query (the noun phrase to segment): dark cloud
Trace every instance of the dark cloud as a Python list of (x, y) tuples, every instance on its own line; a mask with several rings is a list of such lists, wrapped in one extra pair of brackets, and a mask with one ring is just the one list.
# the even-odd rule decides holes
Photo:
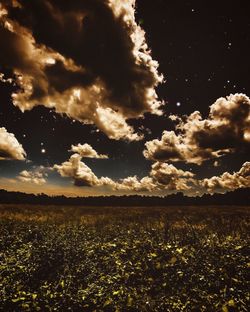
[[(44, 71), (47, 77), (48, 81), (49, 84), (54, 87), (56, 91), (60, 92), (64, 92), (64, 91), (73, 87), (87, 86), (91, 84), (93, 81), (93, 77), (92, 77), (85, 72), (81, 71), (82, 70), (76, 71), (67, 69), (61, 60), (57, 60), (54, 64), (49, 64), (45, 67), (45, 71)], [(35, 93), (32, 97), (36, 97)]]
[(161, 161), (170, 161), (174, 162), (179, 161), (200, 164), (206, 160), (220, 157), (226, 154), (242, 150), (250, 150), (250, 100), (245, 94), (235, 94), (227, 97), (218, 99), (214, 104), (210, 106), (210, 112), (207, 119), (202, 119), (201, 113), (197, 111), (186, 117), (182, 118), (175, 116), (169, 116), (173, 121), (177, 121), (176, 132), (170, 131), (164, 131), (161, 140), (157, 139), (147, 142), (144, 152), (144, 156), (149, 159)]
[[(160, 114), (160, 104), (154, 88), (163, 80), (157, 71), (158, 63), (153, 61), (145, 40), (144, 31), (135, 23), (135, 16), (134, 1), (77, 0), (73, 1), (37, 0), (31, 1), (21, 0), (13, 6), (13, 1), (2, 1), (5, 9), (1, 8), (1, 20), (0, 38), (5, 42), (4, 47), (0, 55), (0, 61), (15, 72), (20, 78), (17, 82), (22, 90), (13, 97), (14, 103), (23, 110), (30, 109), (36, 105), (42, 104), (48, 107), (55, 107), (57, 112), (62, 113), (86, 123), (93, 123), (113, 139), (126, 138), (130, 140), (140, 139), (126, 123), (126, 119), (140, 116), (147, 112)], [(115, 121), (109, 125), (100, 115), (105, 112), (108, 117), (112, 116)]]

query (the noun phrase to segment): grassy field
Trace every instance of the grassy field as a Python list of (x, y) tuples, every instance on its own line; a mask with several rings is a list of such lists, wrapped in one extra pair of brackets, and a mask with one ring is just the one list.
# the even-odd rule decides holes
[(250, 207), (194, 207), (138, 208), (100, 207), (94, 208), (39, 206), (0, 205), (0, 230), (1, 234), (0, 249), (0, 310), (5, 312), (12, 311), (127, 311), (220, 311), (224, 312), (237, 311), (241, 312), (248, 311), (249, 299), (247, 276), (250, 265), (248, 242)]

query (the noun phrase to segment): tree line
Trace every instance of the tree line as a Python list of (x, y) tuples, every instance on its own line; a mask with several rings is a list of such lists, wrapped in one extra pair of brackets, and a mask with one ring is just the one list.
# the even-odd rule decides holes
[(250, 188), (243, 189), (240, 189), (222, 194), (216, 194), (212, 195), (206, 194), (201, 197), (191, 197), (185, 196), (181, 193), (170, 195), (164, 197), (150, 196), (131, 195), (117, 196), (77, 197), (53, 196), (49, 196), (45, 194), (28, 194), (20, 192), (11, 192), (4, 190), (0, 190), (0, 203), (13, 204), (31, 204), (54, 205), (71, 205), (94, 206), (155, 206), (188, 205), (242, 205), (246, 206), (250, 205)]

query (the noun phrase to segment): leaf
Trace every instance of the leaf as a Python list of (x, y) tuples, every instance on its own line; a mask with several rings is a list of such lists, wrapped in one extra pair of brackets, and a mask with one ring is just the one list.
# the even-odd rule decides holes
[(107, 299), (104, 304), (103, 306), (105, 307), (111, 304), (112, 302), (112, 300), (111, 299)]
[(182, 253), (183, 252), (183, 248), (178, 248), (175, 250), (179, 253)]
[(150, 256), (153, 257), (157, 257), (157, 254), (155, 253), (151, 253)]
[(224, 305), (222, 307), (222, 312), (229, 312), (227, 307), (228, 306)]
[(236, 250), (238, 250), (242, 248), (242, 246), (238, 245), (240, 246), (236, 246), (235, 249)]
[(176, 257), (172, 257), (169, 261), (170, 264), (175, 264), (177, 260), (177, 258)]
[(32, 298), (33, 300), (37, 298), (37, 294), (32, 294)]
[(228, 306), (233, 307), (235, 306), (235, 303), (233, 299), (230, 299), (228, 302)]
[(133, 298), (130, 296), (128, 296), (127, 302), (127, 306), (131, 307), (133, 304)]
[(156, 269), (160, 269), (161, 268), (161, 264), (162, 263), (158, 262), (156, 264)]

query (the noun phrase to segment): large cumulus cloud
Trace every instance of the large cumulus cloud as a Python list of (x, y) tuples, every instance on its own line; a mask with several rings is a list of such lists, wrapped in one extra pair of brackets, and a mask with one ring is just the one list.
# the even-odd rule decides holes
[(145, 157), (152, 160), (161, 161), (173, 161), (171, 162), (182, 161), (188, 163), (193, 163), (200, 164), (206, 160), (220, 157), (226, 154), (242, 150), (249, 150), (250, 146), (250, 100), (245, 94), (236, 94), (223, 98), (219, 98), (214, 104), (210, 106), (210, 111), (207, 119), (202, 119), (201, 113), (197, 111), (188, 116), (181, 118), (177, 116), (171, 116), (172, 120), (177, 121), (176, 132), (172, 131), (164, 131), (160, 140), (156, 139), (145, 143), (146, 148), (144, 152)]
[(135, 0), (78, 0), (72, 1), (60, 0), (37, 0), (31, 1), (25, 0), (15, 1), (3, 0), (0, 10), (0, 38), (1, 42), (0, 61), (6, 68), (11, 69), (16, 77), (16, 82), (20, 89), (13, 96), (13, 103), (23, 111), (31, 109), (37, 105), (45, 105), (84, 123), (94, 124), (113, 139), (120, 139), (137, 140), (141, 139), (127, 123), (127, 119), (141, 116), (146, 112), (161, 114), (160, 105), (155, 88), (162, 79), (157, 70), (158, 63), (152, 59), (150, 51), (146, 43), (144, 31), (135, 21)]
[(26, 156), (26, 152), (24, 150), (22, 146), (15, 137), (14, 133), (9, 133), (4, 127), (0, 127), (0, 160), (7, 159), (20, 160), (24, 160)]

